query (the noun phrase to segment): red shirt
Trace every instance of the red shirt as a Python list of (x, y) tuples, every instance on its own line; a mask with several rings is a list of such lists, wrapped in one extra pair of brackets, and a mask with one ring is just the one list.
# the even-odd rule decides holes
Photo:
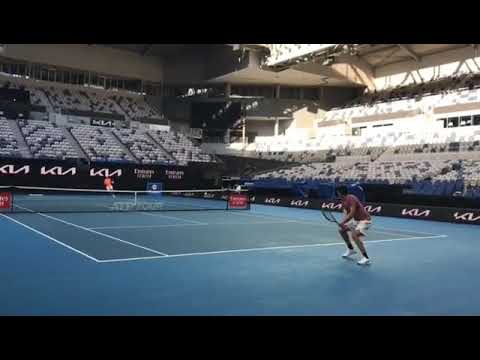
[(107, 187), (111, 187), (112, 185), (112, 180), (110, 178), (106, 178), (104, 181), (104, 186)]
[(352, 207), (356, 207), (353, 215), (353, 219), (356, 221), (370, 220), (371, 218), (370, 216), (356, 196), (350, 194), (346, 196), (342, 202), (342, 208), (348, 212), (346, 213), (350, 213)]

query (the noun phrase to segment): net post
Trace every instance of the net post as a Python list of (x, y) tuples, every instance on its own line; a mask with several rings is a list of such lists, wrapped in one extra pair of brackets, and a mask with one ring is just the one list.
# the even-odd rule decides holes
[(230, 192), (228, 190), (224, 190), (226, 194), (226, 202), (225, 207), (226, 205), (226, 210), (230, 210), (229, 204), (230, 198)]

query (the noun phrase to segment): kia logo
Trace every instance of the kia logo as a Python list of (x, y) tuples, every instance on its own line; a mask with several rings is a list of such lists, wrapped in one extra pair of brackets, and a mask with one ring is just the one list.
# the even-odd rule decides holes
[(326, 208), (334, 210), (339, 210), (343, 207), (342, 206), (339, 202), (339, 204), (331, 203), (322, 203), (322, 208)]
[(302, 207), (307, 207), (309, 203), (309, 201), (296, 200), (292, 200), (290, 204), (291, 206)]
[(92, 121), (92, 125), (101, 126), (113, 127), (113, 125), (114, 125), (112, 121), (100, 120), (93, 119)]
[(15, 165), (5, 165), (1, 167), (0, 168), (0, 173), (8, 175), (14, 175), (22, 173), (25, 174), (29, 174), (30, 172), (30, 166), (28, 165), (26, 165), (17, 169), (16, 170)]
[(94, 176), (109, 177), (118, 176), (118, 177), (122, 176), (122, 170), (120, 169), (118, 169), (114, 171), (110, 171), (110, 170), (105, 168), (97, 171), (93, 167), (90, 171), (90, 176)]
[(278, 204), (280, 203), (280, 199), (278, 198), (266, 198), (264, 201), (264, 203), (273, 204)]
[(370, 213), (380, 213), (382, 211), (382, 207), (380, 206), (373, 208), (371, 207), (373, 206), (367, 205), (369, 206), (365, 206), (365, 210)]
[(63, 168), (58, 166), (48, 169), (44, 166), (43, 166), (40, 171), (41, 175), (45, 175), (62, 176), (69, 174), (73, 176), (76, 175), (76, 168), (71, 168), (64, 171), (63, 172)]
[(430, 210), (423, 210), (423, 211), (419, 209), (402, 209), (402, 215), (405, 215), (415, 217), (429, 217), (431, 212)]
[(480, 220), (480, 214), (479, 216), (475, 216), (475, 214), (470, 212), (468, 213), (463, 213), (455, 212), (453, 215), (455, 220), (460, 220), (468, 222), (475, 222), (479, 220)]

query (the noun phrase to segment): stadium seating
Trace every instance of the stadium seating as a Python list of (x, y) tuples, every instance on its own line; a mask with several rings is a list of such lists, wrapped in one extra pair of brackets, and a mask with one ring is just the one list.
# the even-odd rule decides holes
[(85, 89), (65, 88), (57, 88), (51, 85), (50, 87), (41, 89), (46, 95), (52, 104), (56, 112), (61, 112), (62, 109), (76, 110), (88, 112), (99, 113), (117, 114), (126, 116), (124, 112), (119, 105), (109, 98), (105, 92), (87, 90)]
[[(65, 127), (92, 161), (107, 161), (134, 162), (144, 164), (178, 164), (185, 165), (189, 162), (216, 162), (215, 157), (210, 154), (206, 154), (185, 135), (177, 132), (155, 132), (142, 129), (112, 129), (87, 125), (78, 125)], [(30, 120), (19, 120), (18, 123), (23, 137), (30, 151), (33, 158), (63, 159), (73, 159), (81, 156), (66, 136), (62, 127), (48, 121)], [(24, 158), (31, 156), (19, 150), (20, 141), (12, 130), (8, 119), (0, 119), (0, 156)], [(134, 158), (124, 149), (128, 149), (135, 158)]]
[(143, 118), (154, 119), (161, 119), (162, 117), (145, 101), (143, 97), (133, 96), (112, 95), (110, 98), (113, 102), (117, 103), (125, 114), (131, 119), (139, 119)]
[(7, 119), (3, 118), (0, 118), (0, 156), (5, 157), (22, 157), (18, 146), (18, 142), (13, 132)]
[(24, 120), (20, 120), (19, 123), (21, 130), (26, 142), (29, 147), (33, 157), (36, 158), (65, 159), (71, 159), (78, 158), (79, 155), (66, 138), (61, 129), (56, 126), (56, 125), (46, 121)]
[(189, 161), (196, 162), (215, 162), (213, 155), (203, 153), (199, 147), (194, 145), (191, 140), (181, 133), (172, 131), (157, 131), (151, 134), (158, 142), (178, 160), (179, 164), (186, 165)]
[(176, 162), (170, 159), (168, 155), (157, 145), (153, 141), (147, 134), (135, 129), (122, 129), (120, 130), (114, 130), (114, 132), (122, 143), (123, 143), (142, 164), (171, 164)]
[[(477, 188), (480, 184), (480, 127), (463, 126), (455, 128), (402, 128), (393, 131), (385, 128), (372, 129), (362, 135), (347, 135), (325, 132), (313, 137), (299, 133), (277, 136), (257, 136), (255, 142), (243, 149), (239, 155), (275, 160), (290, 166), (271, 171), (256, 174), (255, 179), (281, 179), (285, 181), (360, 181), (399, 184), (411, 184), (416, 191), (423, 194), (451, 194), (459, 189), (470, 196), (477, 196)], [(60, 159), (81, 157), (79, 145), (91, 161), (114, 161), (144, 164), (174, 164), (185, 165), (189, 162), (216, 162), (214, 155), (205, 153), (182, 132), (152, 130), (148, 127), (133, 126), (137, 121), (122, 129), (114, 129), (90, 126), (86, 120), (81, 126), (64, 124), (57, 126), (54, 122), (33, 120), (18, 120), (20, 134), (13, 120), (1, 119), (0, 124), (0, 156)], [(326, 112), (322, 121), (328, 121), (388, 116), (392, 118), (421, 114), (427, 111), (451, 107), (461, 111), (463, 105), (480, 102), (480, 76), (462, 75), (456, 77), (440, 79), (423, 84), (407, 86), (364, 95), (343, 107)], [(31, 81), (15, 78), (5, 80), (0, 81), (6, 87), (29, 90), (31, 104), (44, 106), (48, 112), (61, 112), (66, 109), (122, 115), (126, 120), (161, 119), (161, 115), (145, 101), (144, 96), (66, 85), (58, 86), (52, 83)], [(276, 102), (263, 102), (264, 107), (257, 107), (254, 101), (246, 111), (257, 116), (279, 115), (295, 111), (303, 106), (300, 101), (284, 100), (280, 114), (274, 113), (280, 108)], [(306, 48), (291, 49), (287, 51), (293, 54)]]
[(98, 127), (83, 125), (79, 125), (74, 127), (70, 127), (69, 130), (92, 161), (130, 162), (134, 163), (136, 161), (132, 157), (123, 150), (108, 129)]

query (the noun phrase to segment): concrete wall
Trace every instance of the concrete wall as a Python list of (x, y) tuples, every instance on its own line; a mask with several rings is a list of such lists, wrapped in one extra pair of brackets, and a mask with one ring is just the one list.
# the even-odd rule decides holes
[(172, 97), (164, 97), (163, 100), (163, 106), (162, 108), (164, 113), (167, 118), (177, 120), (182, 122), (191, 120), (191, 103), (186, 100), (182, 100)]
[(202, 84), (205, 82), (207, 75), (207, 70), (205, 58), (198, 56), (191, 55), (193, 56), (183, 56), (171, 61), (167, 59), (164, 63), (164, 80), (166, 85), (187, 85)]
[(163, 77), (162, 61), (159, 58), (139, 55), (131, 52), (99, 46), (89, 46), (85, 44), (8, 44), (3, 52), (2, 56), (15, 59), (38, 63), (101, 73), (101, 74), (112, 75), (158, 82), (162, 81)]
[(258, 137), (259, 136), (274, 136), (274, 126), (275, 122), (273, 121), (264, 121), (258, 120), (260, 121), (247, 121), (247, 125), (246, 128), (248, 132), (256, 132)]

